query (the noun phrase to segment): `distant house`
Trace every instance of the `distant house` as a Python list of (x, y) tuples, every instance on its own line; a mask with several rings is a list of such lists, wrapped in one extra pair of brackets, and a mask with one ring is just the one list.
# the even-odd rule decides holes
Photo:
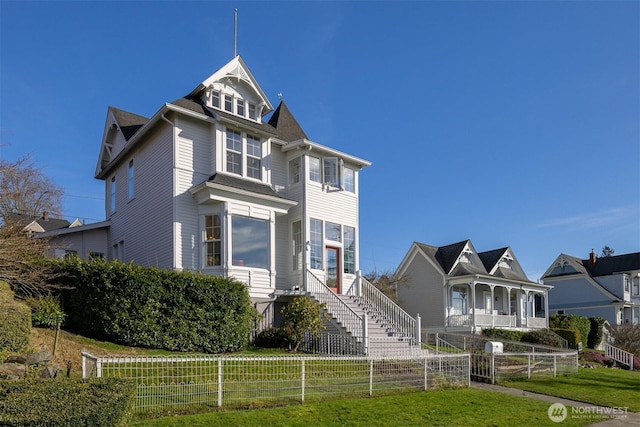
[(38, 233), (78, 226), (82, 224), (80, 220), (76, 218), (72, 223), (65, 219), (63, 219), (50, 217), (49, 212), (43, 212), (42, 216), (36, 216), (18, 213), (11, 214), (7, 219), (10, 223), (18, 225), (27, 234), (32, 235)]
[(396, 278), (403, 278), (404, 283), (396, 289), (400, 304), (408, 313), (420, 313), (423, 329), (445, 329), (449, 331), (466, 331), (477, 332), (490, 327), (525, 330), (548, 327), (548, 293), (551, 286), (529, 281), (511, 249), (507, 247), (485, 252), (477, 252), (469, 239), (461, 242), (439, 247), (414, 242), (400, 264), (395, 274)]
[(544, 274), (542, 278), (545, 284), (552, 285), (553, 289), (549, 292), (549, 309), (551, 314), (572, 314), (603, 317), (611, 324), (631, 323), (636, 324), (640, 323), (640, 252), (598, 258), (593, 251), (587, 259), (581, 259), (564, 254), (559, 255)]

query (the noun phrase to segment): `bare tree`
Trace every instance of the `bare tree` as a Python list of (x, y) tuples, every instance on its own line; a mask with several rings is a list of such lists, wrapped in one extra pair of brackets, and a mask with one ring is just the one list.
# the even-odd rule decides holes
[(18, 213), (22, 218), (34, 219), (42, 216), (43, 212), (48, 212), (51, 216), (62, 215), (61, 200), (65, 191), (44, 174), (42, 170), (34, 165), (29, 155), (12, 162), (0, 159), (0, 223), (8, 224), (15, 221)]
[(395, 302), (399, 304), (400, 300), (398, 297), (398, 287), (406, 286), (408, 283), (408, 279), (406, 276), (396, 277), (393, 272), (386, 271), (378, 273), (376, 270), (363, 275), (365, 279), (375, 286), (379, 290), (384, 294)]
[(30, 238), (23, 230), (23, 226), (16, 224), (2, 224), (0, 228), (0, 281), (7, 281), (18, 297), (45, 295), (61, 287), (53, 283), (57, 275), (44, 261), (47, 249), (47, 240), (42, 238)]

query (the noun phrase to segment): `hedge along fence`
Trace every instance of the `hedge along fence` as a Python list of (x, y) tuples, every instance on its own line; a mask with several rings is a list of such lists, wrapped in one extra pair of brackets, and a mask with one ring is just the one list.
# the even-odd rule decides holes
[(574, 329), (552, 328), (550, 329), (567, 341), (569, 345), (569, 348), (578, 349), (581, 342), (581, 338), (579, 330)]
[(74, 256), (65, 260), (52, 261), (64, 276), (57, 279), (57, 283), (74, 288), (62, 291), (63, 306), (67, 315), (66, 324), (67, 328), (88, 336), (127, 345), (165, 349), (172, 351), (193, 351), (214, 353), (240, 350), (246, 346), (255, 318), (255, 310), (250, 301), (246, 287), (241, 283), (232, 279), (189, 272), (177, 272), (97, 259), (86, 262)]
[(549, 325), (551, 328), (572, 329), (578, 330), (580, 333), (581, 341), (585, 347), (588, 342), (588, 338), (591, 327), (591, 323), (588, 317), (570, 314), (554, 314), (549, 317)]

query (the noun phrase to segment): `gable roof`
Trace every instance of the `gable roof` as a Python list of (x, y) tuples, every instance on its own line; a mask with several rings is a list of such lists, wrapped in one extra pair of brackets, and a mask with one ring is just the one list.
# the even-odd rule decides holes
[(125, 139), (128, 141), (143, 125), (147, 123), (149, 119), (145, 117), (129, 112), (110, 106), (109, 105), (109, 109), (113, 115), (113, 116)]
[[(8, 222), (21, 226), (25, 231), (38, 232), (45, 232), (69, 227), (73, 224), (64, 219), (49, 217), (46, 211), (42, 216), (38, 217), (37, 216), (18, 213), (14, 213), (10, 214)], [(76, 224), (77, 219), (74, 223)]]
[(290, 142), (308, 138), (306, 134), (288, 108), (284, 101), (281, 101), (277, 108), (272, 115), (268, 122), (269, 125), (273, 126), (284, 141)]
[(610, 275), (618, 273), (636, 270), (640, 270), (640, 252), (636, 252), (627, 254), (597, 258), (595, 263), (591, 264), (588, 259), (586, 260), (581, 260), (582, 264), (587, 272), (593, 277)]

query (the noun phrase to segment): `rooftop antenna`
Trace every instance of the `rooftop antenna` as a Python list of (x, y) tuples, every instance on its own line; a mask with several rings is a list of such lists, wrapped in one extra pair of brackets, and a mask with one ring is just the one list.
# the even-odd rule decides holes
[(237, 8), (234, 8), (234, 59), (237, 55)]

